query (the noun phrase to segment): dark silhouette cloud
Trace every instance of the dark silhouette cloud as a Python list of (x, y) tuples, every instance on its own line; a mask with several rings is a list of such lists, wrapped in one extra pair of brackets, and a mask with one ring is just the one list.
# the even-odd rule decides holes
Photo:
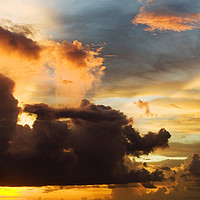
[(159, 130), (159, 132), (157, 133), (149, 132), (145, 135), (142, 138), (140, 134), (140, 133), (136, 131), (130, 126), (126, 126), (123, 130), (128, 140), (127, 151), (128, 153), (133, 154), (136, 156), (138, 156), (142, 154), (148, 154), (153, 151), (158, 147), (163, 148), (168, 147), (168, 140), (171, 136), (164, 128)]
[(1, 121), (0, 128), (1, 132), (0, 137), (0, 153), (1, 158), (0, 167), (0, 185), (18, 186), (27, 185), (65, 185), (88, 184), (113, 184), (160, 181), (164, 179), (163, 171), (158, 170), (150, 172), (143, 168), (142, 169), (128, 170), (124, 163), (124, 157), (128, 155), (134, 155), (138, 156), (152, 152), (157, 148), (164, 148), (168, 146), (168, 141), (170, 134), (163, 128), (157, 133), (150, 132), (142, 136), (132, 127), (132, 120), (119, 111), (103, 105), (95, 105), (86, 99), (82, 100), (79, 108), (54, 108), (44, 104), (26, 105), (24, 111), (30, 114), (36, 114), (37, 118), (33, 125), (32, 129), (27, 125), (24, 127), (16, 124), (18, 114), (20, 109), (17, 105), (18, 101), (12, 96), (14, 82), (7, 78), (1, 75), (0, 80), (1, 99), (0, 100)]
[(18, 101), (10, 94), (14, 91), (13, 90), (15, 83), (11, 80), (9, 78), (5, 77), (1, 74), (0, 75), (0, 156), (6, 152), (8, 149), (9, 145), (8, 141), (9, 142), (12, 136), (15, 132), (16, 131), (16, 127), (17, 117), (19, 112), (19, 108), (17, 107)]

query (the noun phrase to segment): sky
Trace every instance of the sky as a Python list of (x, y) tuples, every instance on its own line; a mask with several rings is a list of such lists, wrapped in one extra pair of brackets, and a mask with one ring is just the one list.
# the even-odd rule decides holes
[(200, 198), (200, 90), (200, 44), (199, 40), (200, 32), (200, 2), (196, 0), (106, 0), (51, 0), (47, 1), (41, 0), (0, 0), (0, 159), (0, 198), (4, 199), (47, 200), (53, 199), (66, 200), (142, 200), (149, 199), (196, 200)]

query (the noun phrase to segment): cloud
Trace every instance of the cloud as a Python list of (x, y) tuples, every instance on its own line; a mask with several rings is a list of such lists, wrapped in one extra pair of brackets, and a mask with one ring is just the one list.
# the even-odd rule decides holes
[(198, 191), (187, 191), (187, 192), (183, 190), (175, 190), (169, 193), (168, 192), (167, 187), (163, 186), (161, 186), (156, 192), (152, 191), (148, 193), (145, 189), (141, 188), (137, 190), (132, 188), (133, 189), (129, 189), (123, 188), (125, 189), (119, 189), (113, 190), (110, 200), (119, 200), (123, 198), (125, 200), (130, 200), (134, 198), (136, 200), (150, 199), (151, 200), (158, 200), (162, 198), (164, 200), (170, 199), (183, 200), (190, 200), (191, 198), (195, 200), (198, 200), (200, 195)]
[(170, 167), (166, 166), (161, 168), (163, 170), (170, 171), (171, 170)]
[(56, 100), (52, 104), (60, 103), (64, 101), (72, 105), (72, 104), (77, 106), (79, 102), (85, 95), (87, 91), (92, 89), (96, 90), (101, 81), (101, 77), (103, 76), (104, 65), (102, 67), (104, 59), (99, 56), (101, 48), (87, 45), (83, 46), (82, 43), (77, 41), (71, 42), (64, 41), (60, 43), (50, 40), (45, 40), (35, 41), (32, 39), (38, 32), (32, 26), (15, 24), (9, 20), (4, 19), (5, 23), (3, 27), (0, 27), (0, 50), (1, 54), (0, 57), (1, 61), (0, 66), (1, 73), (6, 74), (16, 82), (16, 86), (15, 95), (19, 100), (27, 103), (32, 102), (38, 102), (44, 99), (47, 101), (52, 101), (51, 96), (57, 96)]
[(27, 24), (16, 24), (11, 21), (11, 20), (3, 18), (0, 18), (0, 26), (4, 29), (14, 33), (18, 33), (17, 34), (26, 36), (27, 37), (31, 37), (29, 38), (36, 36), (39, 31), (40, 30), (35, 29), (33, 25)]
[(196, 176), (196, 177), (200, 177), (200, 159), (199, 154), (194, 154), (192, 158), (191, 164), (189, 165), (189, 169), (190, 173)]
[(140, 182), (161, 181), (165, 178), (161, 170), (157, 170), (150, 172), (144, 168), (132, 170), (128, 170), (124, 163), (124, 157), (128, 155), (138, 155), (147, 154), (159, 148), (164, 148), (168, 146), (168, 141), (170, 134), (163, 128), (157, 133), (150, 132), (142, 136), (131, 126), (132, 119), (127, 118), (124, 114), (117, 110), (113, 110), (110, 106), (96, 105), (87, 100), (83, 100), (78, 108), (54, 108), (44, 104), (27, 105), (24, 110), (31, 114), (36, 114), (37, 118), (33, 125), (32, 129), (27, 125), (24, 127), (16, 124), (19, 111), (18, 102), (12, 95), (14, 84), (12, 80), (1, 75), (0, 77), (2, 98), (0, 100), (1, 122), (0, 127), (1, 131), (0, 138), (1, 145), (0, 154), (1, 161), (0, 170), (1, 176), (0, 185), (18, 186), (31, 185), (63, 185), (86, 184), (104, 184), (119, 183)]
[[(97, 122), (106, 121), (121, 121), (122, 124), (128, 124), (129, 120), (126, 117), (126, 116), (121, 113), (117, 112), (119, 111), (112, 110), (112, 108), (108, 106), (108, 107), (101, 105), (97, 105), (91, 104), (89, 100), (84, 99), (81, 103), (80, 108), (75, 109), (71, 108), (64, 108), (58, 109), (52, 108), (47, 105), (43, 104), (30, 105), (26, 105), (24, 111), (30, 113), (36, 114), (38, 119), (42, 120), (47, 119), (55, 119), (66, 118), (79, 119)], [(130, 122), (132, 121), (130, 118)]]
[(174, 108), (183, 109), (175, 104), (169, 104)]
[[(87, 8), (83, 2), (78, 8), (75, 1), (68, 6), (66, 4), (61, 8), (60, 17), (57, 22), (62, 28), (63, 32), (57, 32), (57, 37), (61, 39), (66, 37), (70, 40), (79, 39), (77, 40), (88, 42), (92, 41), (96, 44), (105, 41), (107, 44), (101, 55), (118, 55), (118, 57), (106, 57), (104, 65), (108, 66), (103, 77), (103, 85), (95, 94), (98, 98), (123, 97), (139, 97), (148, 95), (169, 96), (181, 93), (186, 83), (194, 78), (199, 72), (199, 39), (199, 35), (198, 31), (185, 31), (180, 33), (169, 31), (167, 33), (154, 35), (149, 32), (143, 31), (140, 26), (135, 27), (130, 21), (137, 15), (141, 5), (136, 1), (126, 0), (126, 3), (112, 0), (108, 5), (104, 2), (96, 3), (92, 1), (88, 2), (91, 6)], [(199, 1), (180, 0), (176, 1), (168, 0), (155, 0), (160, 5), (168, 5), (169, 9), (175, 12), (199, 12)], [(89, 91), (86, 98), (92, 98), (94, 93)], [(196, 95), (195, 91), (191, 91), (190, 95)], [(65, 11), (71, 7), (70, 13)], [(185, 96), (189, 96), (188, 92)]]
[(156, 31), (154, 30), (163, 31), (170, 31), (168, 30), (180, 32), (188, 30), (199, 29), (200, 27), (200, 13), (191, 13), (175, 11), (167, 6), (167, 2), (166, 4), (162, 1), (158, 3), (157, 1), (147, 1), (145, 5), (146, 6), (141, 7), (140, 12), (132, 21), (132, 23), (136, 25), (140, 24), (145, 25), (148, 27), (143, 30), (150, 31)]
[[(170, 142), (170, 148), (167, 149), (167, 151), (162, 151), (162, 152), (158, 150), (157, 153), (165, 156), (170, 157), (175, 155), (177, 156), (184, 157), (190, 155), (191, 155), (195, 152), (199, 152), (200, 150), (200, 143), (198, 142), (189, 144), (187, 143)], [(173, 162), (175, 162), (174, 160)]]
[(4, 154), (8, 149), (9, 145), (8, 140), (9, 142), (11, 138), (15, 132), (16, 128), (17, 117), (19, 113), (20, 109), (17, 106), (18, 102), (11, 94), (13, 91), (15, 83), (11, 80), (9, 78), (5, 77), (1, 74), (0, 75), (0, 100), (1, 98), (0, 109), (1, 110), (0, 115), (0, 155)]
[(200, 165), (200, 160), (198, 152), (191, 157), (187, 157), (189, 158), (176, 170), (176, 174), (175, 178), (177, 183), (177, 188), (184, 190), (186, 192), (196, 192), (197, 190), (199, 197), (200, 195), (199, 191), (200, 187), (200, 179), (199, 181), (200, 173), (199, 169)]
[(1, 1), (2, 5), (0, 9), (0, 18), (4, 17), (2, 18), (10, 19), (15, 22), (21, 23), (22, 24), (26, 24), (28, 23), (38, 27), (46, 31), (52, 30), (52, 28), (56, 26), (55, 21), (52, 16), (56, 14), (55, 10), (52, 7), (41, 1), (35, 1), (31, 0), (27, 2), (23, 0), (17, 0), (14, 2), (3, 0)]
[(140, 109), (146, 108), (145, 109), (145, 114), (148, 116), (153, 116), (153, 115), (150, 110), (149, 102), (145, 102), (139, 99), (138, 102), (134, 102), (135, 105)]
[(146, 188), (156, 188), (156, 186), (152, 183), (148, 182), (150, 183), (143, 183), (142, 185)]
[[(135, 187), (126, 187), (126, 185), (123, 187), (114, 187), (113, 186), (111, 196), (107, 199), (112, 200), (120, 200), (122, 199), (129, 200), (133, 199), (138, 200), (148, 199), (153, 200), (165, 199), (164, 200), (170, 199), (183, 200), (189, 200), (191, 199), (198, 200), (200, 196), (199, 174), (194, 174), (195, 171), (199, 169), (199, 154), (194, 154), (192, 158), (188, 158), (182, 166), (174, 168), (173, 172), (169, 167), (164, 167), (163, 170), (167, 173), (173, 173), (173, 176), (170, 176), (160, 183), (152, 183), (150, 182), (139, 184)], [(195, 167), (191, 171), (191, 166)]]
[(17, 33), (11, 32), (1, 27), (0, 28), (0, 43), (1, 47), (0, 49), (1, 53), (16, 53), (20, 55), (20, 56), (24, 56), (25, 58), (34, 59), (39, 59), (41, 49), (40, 47), (37, 43), (21, 34)]
[(125, 128), (125, 132), (127, 133), (128, 141), (128, 153), (138, 156), (142, 154), (148, 154), (153, 151), (155, 150), (155, 148), (159, 147), (163, 148), (168, 147), (168, 146), (167, 142), (170, 137), (170, 134), (164, 129), (160, 129), (160, 130), (157, 134), (152, 132), (148, 132), (147, 134), (142, 137), (140, 136), (139, 132), (136, 131), (129, 126), (128, 126), (126, 127)]

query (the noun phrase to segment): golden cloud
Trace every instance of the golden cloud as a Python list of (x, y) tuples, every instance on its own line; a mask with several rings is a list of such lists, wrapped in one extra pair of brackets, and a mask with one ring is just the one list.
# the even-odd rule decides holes
[(163, 10), (159, 9), (159, 8), (155, 10), (148, 10), (146, 9), (148, 5), (148, 1), (147, 4), (140, 9), (140, 13), (132, 20), (132, 23), (136, 25), (140, 24), (145, 25), (148, 27), (143, 30), (148, 31), (155, 31), (153, 30), (166, 31), (168, 30), (180, 32), (183, 31), (196, 29), (200, 28), (200, 13), (186, 13), (176, 12), (166, 9), (163, 13)]
[(35, 41), (32, 39), (27, 37), (26, 33), (30, 31), (32, 35), (35, 31), (29, 30), (29, 26), (17, 26), (17, 32), (16, 29), (16, 25), (12, 30), (12, 27), (8, 29), (0, 26), (0, 71), (11, 78), (16, 82), (15, 97), (21, 102), (30, 103), (44, 101), (52, 101), (52, 104), (63, 102), (76, 106), (85, 95), (87, 91), (97, 86), (101, 80), (101, 76), (103, 75), (104, 66), (102, 66), (104, 59), (99, 56), (101, 47), (91, 48), (89, 45), (83, 46), (81, 42), (76, 41), (72, 42), (66, 42), (58, 43), (52, 40)]

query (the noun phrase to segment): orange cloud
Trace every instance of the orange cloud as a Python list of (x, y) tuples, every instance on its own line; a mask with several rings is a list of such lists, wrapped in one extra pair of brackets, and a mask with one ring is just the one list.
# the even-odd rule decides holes
[[(64, 41), (61, 44), (51, 40), (35, 41), (27, 36), (26, 33), (34, 34), (34, 31), (28, 29), (28, 26), (16, 26), (12, 28), (0, 27), (0, 72), (12, 78), (16, 83), (15, 95), (19, 100), (20, 102), (29, 103), (45, 101), (51, 101), (52, 104), (64, 102), (71, 105), (76, 106), (85, 95), (87, 91), (95, 87), (100, 83), (104, 68), (106, 67), (102, 66), (104, 59), (99, 56), (100, 52), (99, 48), (93, 49), (87, 45), (83, 47), (82, 43), (75, 40), (73, 43)], [(24, 33), (25, 27), (27, 28)]]
[[(45, 47), (43, 53), (43, 59), (44, 59), (43, 63), (47, 63), (51, 66), (54, 71), (55, 77), (54, 79), (56, 87), (56, 94), (59, 99), (63, 102), (63, 97), (70, 105), (78, 105), (80, 100), (83, 98), (88, 90), (92, 89), (93, 86), (99, 84), (105, 68), (102, 65), (104, 59), (98, 56), (100, 52), (91, 50), (89, 46), (82, 46), (82, 43), (75, 40), (73, 43), (68, 42), (64, 41), (63, 43), (57, 43), (53, 41), (44, 41), (41, 45)], [(71, 84), (65, 84), (69, 82)], [(64, 80), (69, 80), (67, 82)]]
[(146, 108), (145, 109), (145, 114), (148, 116), (153, 116), (153, 115), (150, 110), (149, 102), (145, 102), (139, 99), (138, 102), (134, 102), (135, 105), (140, 109)]
[(165, 10), (163, 13), (163, 8), (154, 10), (148, 10), (146, 9), (149, 4), (150, 1), (148, 1), (145, 6), (144, 6), (140, 9), (140, 13), (132, 20), (132, 23), (136, 25), (141, 24), (148, 26), (148, 27), (143, 30), (148, 31), (152, 31), (156, 30), (163, 31), (170, 30), (179, 32), (183, 31), (196, 29), (200, 28), (200, 13), (186, 13), (176, 12), (169, 10)]

